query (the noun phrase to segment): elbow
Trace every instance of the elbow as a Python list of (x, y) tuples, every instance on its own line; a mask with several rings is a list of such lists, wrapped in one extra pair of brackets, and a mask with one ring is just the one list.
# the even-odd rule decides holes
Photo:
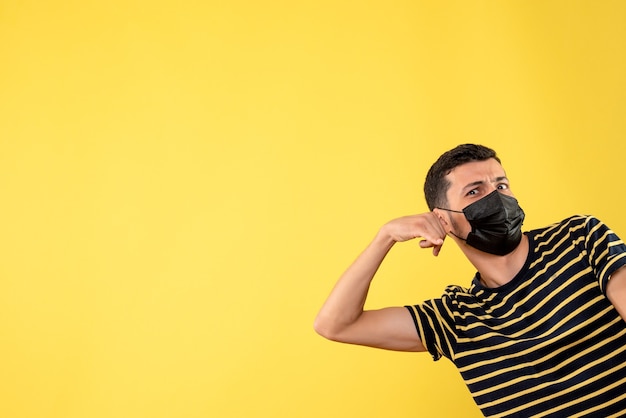
[(317, 334), (325, 338), (329, 339), (328, 336), (329, 335), (327, 327), (326, 327), (324, 322), (318, 315), (315, 319), (313, 326), (314, 329)]
[(314, 329), (317, 334), (329, 340), (334, 341), (339, 341), (338, 333), (331, 324), (331, 321), (326, 320), (319, 315), (315, 319), (313, 326)]

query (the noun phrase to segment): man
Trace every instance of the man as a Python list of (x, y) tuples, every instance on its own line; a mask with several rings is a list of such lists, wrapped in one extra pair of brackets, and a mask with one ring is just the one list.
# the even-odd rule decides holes
[[(509, 181), (495, 152), (485, 146), (465, 144), (444, 153), (428, 172), (424, 188), (430, 212), (396, 219), (384, 225), (370, 244), (340, 278), (315, 319), (315, 330), (330, 340), (400, 351), (428, 351), (436, 361), (443, 355), (454, 362), (484, 415), (496, 417), (593, 417), (626, 416), (626, 267), (626, 246), (605, 224), (591, 216), (574, 216), (551, 226), (522, 233), (523, 212), (509, 187)], [(449, 286), (441, 298), (410, 306), (363, 311), (370, 284), (385, 256), (395, 243), (420, 238), (420, 248), (430, 248), (436, 257), (448, 236), (455, 242), (477, 271), (470, 287)]]

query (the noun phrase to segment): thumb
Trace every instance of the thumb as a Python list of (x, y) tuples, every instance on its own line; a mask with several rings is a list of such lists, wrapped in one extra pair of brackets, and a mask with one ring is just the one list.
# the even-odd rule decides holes
[(444, 242), (443, 239), (438, 239), (432, 240), (424, 239), (419, 242), (420, 247), (424, 249), (429, 248), (433, 248), (433, 255), (436, 256), (438, 255)]

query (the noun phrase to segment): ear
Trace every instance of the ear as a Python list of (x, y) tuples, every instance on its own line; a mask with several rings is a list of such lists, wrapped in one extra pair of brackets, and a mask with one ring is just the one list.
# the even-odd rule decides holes
[(446, 229), (449, 227), (450, 221), (448, 217), (450, 215), (445, 211), (444, 211), (438, 208), (434, 208), (432, 212), (438, 218), (440, 222)]

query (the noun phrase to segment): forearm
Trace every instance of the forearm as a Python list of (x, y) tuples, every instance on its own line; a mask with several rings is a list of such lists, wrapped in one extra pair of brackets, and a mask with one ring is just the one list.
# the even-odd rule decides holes
[(371, 282), (385, 257), (395, 242), (382, 228), (374, 239), (339, 279), (317, 316), (315, 323), (315, 331), (328, 338), (335, 339), (334, 336), (358, 320), (362, 313)]
[(396, 242), (402, 242), (421, 237), (419, 248), (432, 248), (434, 256), (438, 254), (446, 234), (438, 219), (431, 211), (424, 214), (414, 215), (398, 218), (384, 225), (374, 239), (339, 279), (317, 316), (314, 327), (317, 332), (328, 339), (348, 343), (401, 351), (426, 351), (418, 336), (412, 319), (408, 311), (402, 306), (388, 307), (383, 309), (363, 311), (371, 282), (385, 257)]

